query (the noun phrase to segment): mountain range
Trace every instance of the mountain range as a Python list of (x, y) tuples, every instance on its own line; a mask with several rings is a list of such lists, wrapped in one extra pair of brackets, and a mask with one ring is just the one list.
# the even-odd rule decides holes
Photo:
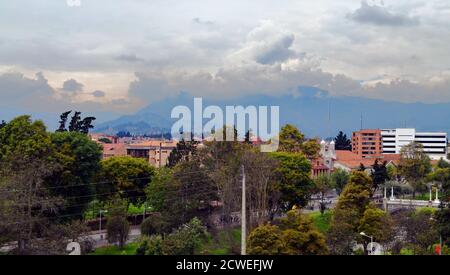
[[(429, 104), (421, 103), (405, 103), (359, 97), (343, 96), (331, 96), (325, 91), (312, 87), (299, 87), (298, 93), (291, 95), (274, 96), (266, 95), (249, 95), (234, 99), (223, 100), (203, 98), (203, 108), (209, 105), (216, 105), (223, 108), (230, 105), (253, 106), (280, 106), (280, 125), (288, 123), (294, 124), (309, 137), (320, 137), (324, 138), (336, 135), (338, 131), (343, 131), (348, 134), (361, 128), (399, 128), (406, 127), (415, 128), (420, 131), (441, 131), (450, 133), (450, 103)], [(96, 125), (95, 131), (113, 134), (122, 131), (128, 131), (135, 134), (154, 134), (170, 132), (171, 126), (178, 119), (171, 119), (171, 112), (173, 107), (181, 105), (188, 106), (192, 111), (194, 97), (182, 91), (178, 96), (168, 98), (151, 104), (132, 115), (127, 115)]]

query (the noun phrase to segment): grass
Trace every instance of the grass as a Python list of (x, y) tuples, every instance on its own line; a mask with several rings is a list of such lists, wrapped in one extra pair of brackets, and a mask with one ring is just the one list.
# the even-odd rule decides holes
[[(419, 194), (421, 193), (417, 194), (416, 195), (414, 199), (415, 200), (420, 200), (429, 201), (430, 198), (429, 193)], [(433, 192), (432, 196), (432, 200), (436, 199), (435, 198), (435, 192)], [(438, 198), (441, 199), (443, 198), (442, 194), (438, 194)], [(413, 199), (412, 195), (410, 195), (410, 198)]]
[(233, 255), (233, 247), (240, 247), (240, 241), (241, 235), (240, 228), (232, 228), (234, 229), (222, 230), (211, 233), (209, 237), (200, 246), (196, 254), (205, 255)]
[[(94, 219), (99, 217), (99, 211), (100, 209), (104, 210), (106, 207), (104, 204), (96, 200), (92, 201), (94, 202), (91, 202), (84, 214), (84, 219), (87, 220)], [(131, 202), (128, 208), (128, 215), (143, 215), (144, 209), (144, 204), (139, 205), (135, 205)], [(151, 212), (152, 210), (151, 208), (147, 208), (147, 212)]]
[(330, 225), (332, 214), (330, 210), (326, 210), (322, 216), (320, 212), (314, 212), (309, 214), (309, 215), (313, 220), (314, 223), (316, 227), (320, 232), (325, 233), (327, 232), (330, 226)]
[(122, 249), (124, 250), (120, 250), (118, 246), (115, 245), (97, 248), (94, 252), (93, 252), (88, 255), (135, 255), (137, 247), (138, 247), (138, 243), (129, 243)]

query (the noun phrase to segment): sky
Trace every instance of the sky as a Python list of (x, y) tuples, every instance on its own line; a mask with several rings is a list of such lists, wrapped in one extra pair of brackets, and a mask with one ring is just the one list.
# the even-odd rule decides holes
[(58, 111), (75, 107), (85, 111), (108, 111), (118, 113), (132, 113), (148, 104), (177, 94), (181, 91), (197, 96), (220, 98), (235, 98), (243, 95), (260, 94), (274, 95), (295, 94), (298, 86), (312, 86), (328, 91), (331, 96), (356, 96), (402, 102), (420, 102), (427, 103), (450, 102), (450, 2), (446, 0), (397, 0), (393, 1), (325, 0), (150, 0), (15, 0), (0, 2), (0, 108), (19, 108), (35, 111)]

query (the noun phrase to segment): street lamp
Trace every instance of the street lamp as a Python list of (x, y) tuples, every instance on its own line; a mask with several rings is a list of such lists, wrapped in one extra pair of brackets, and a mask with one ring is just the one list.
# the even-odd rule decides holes
[(370, 241), (371, 247), (370, 255), (372, 255), (373, 245), (373, 236), (370, 236), (363, 232), (360, 232), (360, 236), (361, 235), (365, 237), (370, 238), (371, 242)]
[(102, 226), (102, 213), (106, 213), (109, 211), (105, 210), (101, 210), (99, 211), (100, 215), (99, 226), (100, 239), (103, 239), (103, 234), (101, 234)]

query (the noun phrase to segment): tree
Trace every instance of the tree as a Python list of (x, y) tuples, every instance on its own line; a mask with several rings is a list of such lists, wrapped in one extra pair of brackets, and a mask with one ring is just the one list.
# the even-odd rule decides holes
[(300, 152), (302, 149), (302, 145), (305, 140), (305, 138), (303, 134), (298, 130), (298, 128), (290, 124), (287, 124), (281, 128), (279, 136), (279, 151), (288, 152)]
[(450, 168), (435, 168), (434, 171), (427, 175), (427, 179), (431, 181), (435, 181), (441, 185), (442, 193), (441, 191), (442, 197), (442, 201), (447, 202), (450, 200)]
[(363, 172), (367, 171), (366, 170), (366, 168), (363, 163), (360, 163), (360, 165), (358, 169), (358, 171)]
[(164, 230), (165, 226), (165, 222), (163, 218), (159, 215), (152, 215), (144, 220), (141, 224), (140, 226), (141, 230), (141, 233), (148, 236), (156, 234), (162, 234)]
[(107, 238), (109, 243), (114, 243), (118, 242), (119, 248), (123, 249), (129, 234), (130, 226), (127, 220), (127, 208), (128, 202), (119, 198), (120, 197), (115, 197), (110, 203), (108, 209), (108, 217), (106, 227), (107, 234)]
[(341, 131), (339, 131), (339, 134), (334, 138), (335, 144), (335, 149), (338, 150), (344, 150), (351, 151), (352, 149), (352, 144), (350, 139), (346, 137), (348, 136)]
[(368, 205), (373, 194), (373, 185), (372, 180), (366, 173), (358, 171), (354, 171), (350, 176), (349, 183), (345, 187), (339, 198), (335, 209), (353, 209), (358, 211), (361, 216)]
[(425, 191), (425, 185), (423, 181), (425, 177), (431, 170), (431, 166), (429, 157), (424, 153), (422, 144), (414, 142), (409, 144), (402, 147), (400, 154), (401, 154), (399, 166), (399, 172), (402, 177), (406, 179), (413, 189), (413, 195), (414, 199), (417, 191)]
[(279, 161), (279, 166), (276, 170), (280, 177), (277, 189), (281, 192), (281, 196), (282, 208), (285, 210), (290, 210), (294, 205), (301, 206), (305, 206), (310, 198), (314, 186), (310, 177), (311, 171), (311, 164), (305, 156), (301, 153), (274, 152), (269, 154)]
[(372, 171), (371, 175), (372, 179), (374, 192), (377, 190), (380, 185), (384, 185), (386, 181), (390, 179), (388, 171), (386, 166), (388, 162), (384, 162), (380, 165), (377, 159), (372, 167)]
[(266, 224), (267, 225), (262, 225), (256, 228), (249, 234), (247, 246), (247, 251), (249, 255), (278, 255), (283, 253), (283, 242), (278, 227), (274, 225)]
[(342, 191), (347, 183), (348, 183), (350, 176), (348, 172), (342, 169), (338, 168), (337, 168), (332, 172), (331, 177), (331, 178), (333, 185), (335, 188), (338, 195), (341, 194)]
[(325, 195), (333, 188), (333, 182), (330, 175), (328, 174), (322, 174), (314, 178), (314, 189), (316, 194), (317, 192), (320, 196), (320, 211), (322, 216), (326, 209)]
[(149, 236), (145, 236), (141, 237), (138, 248), (136, 250), (136, 255), (163, 255), (163, 250), (162, 245), (164, 240), (163, 239), (161, 235), (153, 235)]
[(443, 158), (440, 158), (437, 164), (437, 168), (450, 168), (450, 164), (447, 160), (446, 162)]
[(207, 238), (207, 233), (206, 228), (198, 218), (192, 218), (188, 223), (181, 226), (175, 231), (165, 237), (162, 246), (164, 256), (165, 255), (193, 255), (203, 240)]
[(439, 241), (439, 233), (434, 216), (435, 209), (423, 208), (416, 211), (407, 211), (404, 215), (399, 218), (398, 223), (405, 232), (407, 244), (407, 246), (412, 249), (414, 254), (432, 254), (434, 253), (432, 245)]
[(0, 194), (0, 232), (2, 232), (0, 239), (1, 244), (16, 240), (18, 245), (17, 250), (17, 254), (33, 254), (38, 250), (42, 249), (41, 244), (35, 240), (40, 236), (42, 236), (47, 239), (51, 225), (51, 219), (48, 218), (48, 214), (53, 213), (53, 209), (63, 204), (63, 200), (57, 197), (51, 196), (48, 191), (44, 186), (45, 177), (52, 173), (57, 169), (57, 165), (48, 161), (44, 158), (29, 158), (18, 155), (13, 161), (1, 162), (0, 169), (0, 186), (2, 191)]
[[(389, 242), (393, 235), (393, 222), (391, 218), (387, 213), (380, 209), (372, 207), (368, 207), (364, 212), (362, 217), (359, 222), (358, 232), (365, 232), (368, 236), (373, 236), (374, 242), (385, 243)], [(368, 241), (365, 238), (364, 241)]]
[(450, 245), (450, 209), (447, 205), (447, 207), (443, 208), (436, 212), (436, 214), (437, 228), (439, 233), (442, 238), (443, 244)]
[(351, 254), (354, 242), (358, 237), (358, 228), (365, 211), (370, 204), (370, 200), (373, 192), (372, 179), (364, 172), (358, 171), (354, 171), (351, 175), (348, 183), (340, 195), (337, 203), (333, 211), (333, 217), (331, 221), (330, 228), (327, 234), (327, 238), (332, 254)]
[(6, 127), (6, 123), (5, 120), (2, 120), (0, 123), (0, 129), (4, 127), (5, 125)]
[(66, 124), (69, 114), (73, 111), (69, 111), (62, 113), (60, 117), (60, 122), (59, 120), (60, 125), (57, 131), (58, 132), (63, 132), (67, 131), (66, 128)]
[(32, 121), (29, 116), (21, 116), (15, 118), (0, 128), (0, 190), (0, 230), (1, 234), (0, 243), (16, 241), (18, 245), (16, 253), (21, 254), (50, 254), (61, 253), (61, 247), (68, 231), (63, 225), (56, 224), (53, 217), (61, 214), (57, 211), (64, 203), (63, 198), (53, 195), (46, 185), (47, 177), (61, 170), (61, 166), (55, 159), (55, 149), (47, 132), (44, 124), (40, 121)]
[(56, 196), (61, 196), (67, 198), (64, 206), (59, 210), (61, 215), (65, 216), (64, 220), (77, 219), (81, 219), (89, 203), (94, 197), (96, 185), (92, 184), (95, 174), (99, 171), (102, 152), (101, 147), (93, 141), (91, 141), (87, 135), (76, 132), (57, 132), (50, 134), (51, 141), (54, 147), (54, 159), (61, 165), (61, 169), (48, 177), (46, 181), (46, 186), (50, 188), (52, 194)]
[(156, 169), (155, 174), (152, 179), (151, 183), (145, 189), (147, 201), (148, 205), (151, 206), (154, 211), (159, 212), (163, 212), (170, 202), (169, 201), (171, 197), (169, 193), (172, 189), (173, 173), (172, 169), (164, 167), (160, 168)]
[(113, 142), (109, 139), (104, 137), (97, 140), (99, 141), (99, 142), (107, 144), (111, 144)]
[(252, 144), (251, 138), (251, 134), (249, 129), (245, 134), (244, 142), (248, 144)]
[(49, 135), (46, 131), (46, 127), (42, 121), (32, 121), (30, 116), (19, 116), (12, 120), (0, 129), (0, 161), (9, 161), (13, 162), (16, 156), (21, 156), (32, 159), (51, 155), (54, 149)]
[(317, 139), (311, 139), (307, 141), (305, 141), (302, 145), (302, 151), (305, 155), (310, 161), (317, 158), (319, 156), (320, 148), (320, 144)]
[(58, 132), (67, 132), (65, 131), (74, 132), (79, 132), (84, 134), (88, 134), (89, 130), (93, 128), (92, 122), (97, 118), (93, 117), (86, 117), (83, 119), (81, 119), (81, 112), (75, 111), (70, 121), (69, 126), (67, 131), (66, 127), (66, 123), (69, 115), (72, 111), (68, 111), (61, 114), (59, 124), (60, 122), (60, 125), (57, 131)]
[(164, 236), (164, 238), (159, 235), (153, 235), (149, 237), (144, 237), (141, 241), (137, 250), (137, 254), (142, 255), (193, 255), (203, 241), (207, 238), (208, 234), (206, 228), (198, 218), (193, 218), (187, 223), (182, 225), (171, 233)]
[(328, 253), (328, 249), (326, 245), (325, 238), (315, 227), (311, 218), (294, 210), (288, 212), (286, 217), (281, 219), (280, 228), (282, 231), (282, 237), (284, 245), (284, 253), (290, 255), (324, 255)]
[(74, 155), (67, 153), (72, 151), (71, 146), (66, 144), (62, 146), (54, 140), (53, 135), (47, 132), (44, 124), (40, 121), (32, 121), (29, 116), (21, 116), (12, 120), (0, 129), (0, 188), (8, 192), (0, 192), (1, 199), (0, 212), (2, 212), (0, 220), (4, 222), (0, 229), (6, 240), (13, 240), (19, 242), (18, 253), (38, 254), (55, 254), (66, 253), (65, 245), (69, 235), (73, 240), (76, 232), (71, 229), (73, 224), (61, 224), (60, 220), (72, 218), (77, 211), (70, 213), (66, 212), (70, 205), (75, 204), (73, 198), (64, 184), (71, 178), (70, 171), (81, 169), (84, 175), (89, 174), (90, 166), (84, 166), (89, 161), (89, 157), (83, 154), (84, 150), (78, 147), (76, 155), (84, 156), (70, 167), (61, 159), (77, 159)]
[(290, 255), (322, 255), (327, 254), (328, 250), (326, 245), (324, 236), (314, 227), (312, 220), (308, 217), (299, 213), (299, 212), (292, 210), (287, 213), (287, 217), (280, 219), (280, 226), (270, 225), (262, 225), (253, 230), (249, 236), (248, 249), (249, 254), (254, 255), (275, 255), (279, 254)]
[(331, 222), (330, 227), (326, 234), (327, 243), (331, 254), (336, 255), (349, 255), (353, 254), (353, 249), (355, 242), (359, 237), (359, 234), (355, 230), (355, 224), (359, 219), (359, 215), (357, 210), (351, 209), (341, 209), (337, 210), (334, 208)]
[(195, 217), (202, 219), (205, 223), (207, 221), (206, 217), (210, 212), (212, 207), (210, 203), (218, 200), (218, 190), (217, 186), (214, 182), (208, 175), (204, 167), (200, 166), (200, 163), (196, 161), (182, 162), (174, 169), (173, 176), (173, 180), (170, 182), (168, 195), (170, 196), (170, 203), (165, 207), (163, 213), (167, 216), (166, 220), (170, 222), (173, 227), (189, 221)]
[(177, 164), (184, 161), (189, 161), (190, 158), (194, 155), (195, 155), (197, 146), (199, 142), (194, 140), (193, 139), (191, 135), (191, 140), (187, 141), (183, 138), (177, 143), (176, 148), (172, 150), (168, 158), (168, 164), (166, 164), (170, 167), (174, 167)]
[(96, 185), (97, 189), (97, 195), (100, 200), (107, 200), (116, 194), (118, 194), (122, 199), (127, 199), (134, 204), (145, 201), (145, 189), (151, 180), (155, 173), (155, 168), (150, 165), (146, 160), (138, 158), (134, 158), (127, 156), (121, 156), (117, 157), (112, 157), (105, 160), (101, 161), (101, 168), (99, 172), (96, 176), (96, 181), (103, 183)]
[(75, 112), (72, 117), (70, 121), (69, 128), (67, 129), (71, 132), (79, 131), (81, 127), (81, 112), (75, 111)]

